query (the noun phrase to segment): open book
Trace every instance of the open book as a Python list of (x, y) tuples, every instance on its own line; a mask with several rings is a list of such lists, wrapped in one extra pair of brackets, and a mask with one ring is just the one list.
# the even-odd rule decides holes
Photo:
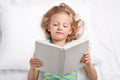
[(80, 65), (80, 61), (82, 57), (87, 50), (88, 49), (88, 45), (89, 41), (87, 41), (81, 42), (80, 40), (76, 40), (71, 42), (70, 42), (65, 45), (64, 47), (60, 47), (51, 43), (40, 41), (36, 41), (35, 44), (35, 52), (34, 56), (39, 59), (43, 62), (44, 66), (40, 68), (36, 68), (38, 69), (42, 70), (40, 71), (48, 72), (59, 75), (60, 76), (61, 76), (74, 70), (80, 68), (84, 66), (81, 63)]

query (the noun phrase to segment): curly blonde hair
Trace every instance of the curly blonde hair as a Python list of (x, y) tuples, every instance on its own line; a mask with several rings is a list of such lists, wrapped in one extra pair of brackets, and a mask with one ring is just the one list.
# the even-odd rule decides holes
[(48, 26), (50, 23), (51, 18), (54, 14), (63, 12), (68, 14), (70, 17), (72, 21), (71, 20), (71, 24), (72, 32), (70, 36), (69, 34), (66, 41), (75, 40), (79, 38), (80, 38), (83, 32), (81, 34), (79, 33), (78, 32), (80, 28), (81, 30), (81, 27), (84, 27), (84, 22), (80, 19), (76, 20), (76, 14), (73, 10), (73, 9), (69, 7), (69, 6), (64, 3), (62, 3), (58, 6), (54, 6), (44, 14), (42, 19), (41, 26), (45, 33), (47, 39), (51, 39), (52, 41), (50, 33), (48, 30)]

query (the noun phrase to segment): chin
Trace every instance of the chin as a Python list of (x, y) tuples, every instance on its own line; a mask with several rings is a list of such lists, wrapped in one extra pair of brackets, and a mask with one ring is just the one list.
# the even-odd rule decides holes
[(56, 40), (64, 40), (66, 38), (62, 38), (58, 37), (60, 38), (56, 38)]

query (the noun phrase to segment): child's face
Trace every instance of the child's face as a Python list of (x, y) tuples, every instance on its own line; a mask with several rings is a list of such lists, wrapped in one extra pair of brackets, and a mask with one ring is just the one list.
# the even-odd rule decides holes
[(72, 33), (71, 24), (70, 16), (65, 13), (58, 13), (54, 14), (51, 18), (51, 19), (50, 23), (48, 27), (48, 31), (50, 32), (52, 39), (53, 41), (53, 39), (56, 40), (66, 40), (68, 36), (68, 35)]

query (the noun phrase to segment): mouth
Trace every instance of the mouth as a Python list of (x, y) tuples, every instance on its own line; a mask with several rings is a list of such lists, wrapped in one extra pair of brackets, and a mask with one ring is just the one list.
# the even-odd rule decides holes
[(58, 34), (63, 34), (63, 32), (55, 32)]

